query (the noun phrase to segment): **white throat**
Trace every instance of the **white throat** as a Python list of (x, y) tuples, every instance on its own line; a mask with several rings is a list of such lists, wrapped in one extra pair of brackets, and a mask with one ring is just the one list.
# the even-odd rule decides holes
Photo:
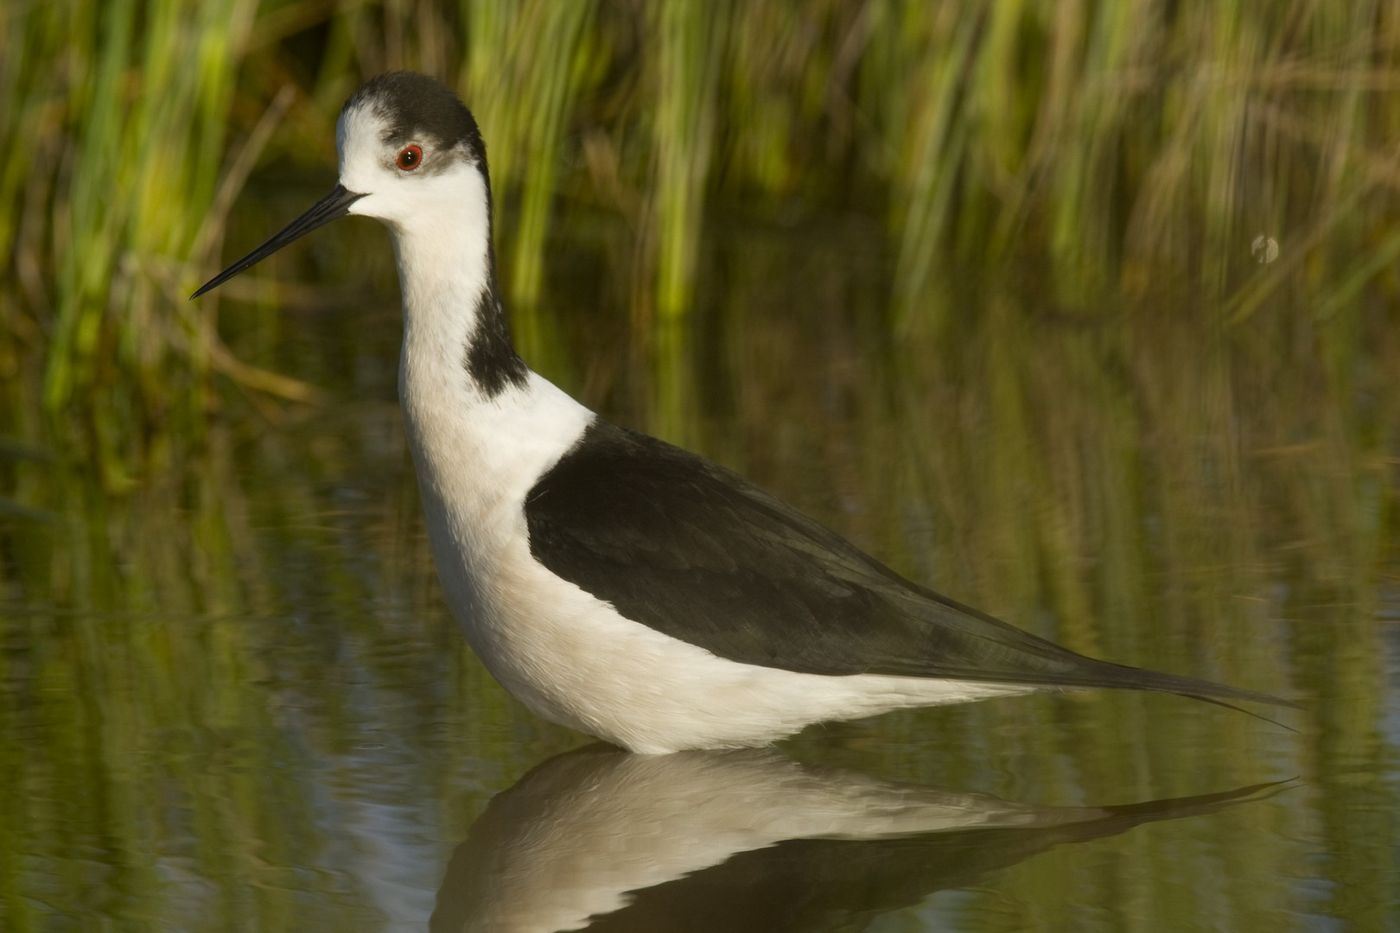
[[(468, 250), (474, 245), (469, 237), (452, 233), (440, 239), (396, 232), (393, 237), (403, 300), (404, 327), (400, 371), (400, 398), (407, 407), (411, 402), (413, 388), (432, 390), (434, 385), (422, 383), (426, 376), (445, 390), (458, 389), (480, 395), (480, 388), (469, 378), (464, 364), (473, 339), (477, 334), (489, 282), (484, 250), (473, 256)], [(449, 249), (443, 239), (468, 249)]]
[(491, 285), (489, 254), (490, 222), (485, 182), (477, 170), (463, 168), (453, 180), (454, 191), (420, 215), (403, 220), (389, 218), (403, 299), (405, 329), (401, 375), (401, 395), (404, 379), (436, 357), (454, 356), (461, 364), (478, 327), (481, 307)]
[[(481, 571), (481, 563), (507, 541), (524, 541), (522, 502), (533, 485), (576, 441), (594, 415), (552, 384), (524, 367), (511, 349), (494, 289), (489, 246), (490, 229), (485, 181), (474, 167), (453, 173), (453, 190), (411, 222), (390, 220), (404, 303), (404, 332), (400, 365), (399, 391), (433, 545), (439, 568), (472, 566)], [(502, 354), (508, 354), (512, 378), (501, 378)], [(450, 580), (451, 572), (442, 574), (450, 591), (464, 583)], [(477, 353), (489, 344), (485, 367)], [(452, 602), (475, 601), (460, 592)]]

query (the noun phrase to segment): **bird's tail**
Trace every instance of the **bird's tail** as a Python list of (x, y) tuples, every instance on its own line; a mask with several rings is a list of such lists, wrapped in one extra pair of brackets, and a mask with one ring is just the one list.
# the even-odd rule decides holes
[(1084, 686), (1134, 690), (1174, 694), (1234, 710), (1292, 731), (1297, 731), (1285, 724), (1236, 704), (1244, 702), (1299, 709), (1302, 704), (1269, 693), (1234, 687), (1203, 679), (1171, 674), (1085, 658), (1089, 665), (1063, 679), (1065, 686)]

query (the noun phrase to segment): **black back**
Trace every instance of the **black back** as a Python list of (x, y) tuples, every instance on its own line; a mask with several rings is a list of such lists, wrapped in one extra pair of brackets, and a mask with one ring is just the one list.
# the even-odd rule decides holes
[(830, 531), (727, 470), (675, 446), (598, 420), (530, 492), (524, 505), (532, 555), (548, 569), (612, 605), (626, 617), (734, 661), (805, 673), (829, 675), (875, 674), (926, 676), (1017, 684), (1122, 687), (1273, 702), (1273, 698), (1206, 682), (1101, 662), (1071, 652), (908, 581)]

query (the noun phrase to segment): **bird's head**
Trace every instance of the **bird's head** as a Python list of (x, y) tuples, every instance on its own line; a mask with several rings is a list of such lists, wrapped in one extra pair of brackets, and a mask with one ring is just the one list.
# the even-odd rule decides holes
[(330, 193), (264, 243), (206, 283), (192, 297), (202, 295), (309, 232), (347, 214), (374, 217), (386, 223), (397, 235), (451, 226), (454, 235), (489, 238), (490, 198), (485, 148), (473, 116), (451, 90), (431, 78), (410, 72), (395, 72), (375, 77), (347, 99), (336, 126), (340, 181)]

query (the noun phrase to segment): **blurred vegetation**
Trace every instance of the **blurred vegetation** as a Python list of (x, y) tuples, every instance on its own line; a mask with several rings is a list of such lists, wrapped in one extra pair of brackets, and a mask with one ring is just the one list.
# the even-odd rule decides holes
[(0, 776), (0, 925), (15, 930), (100, 926), (357, 929), (403, 915), (403, 892), (430, 892), (485, 797), (577, 737), (534, 720), (488, 679), (450, 626), (431, 568), (394, 404), (398, 297), (384, 235), (370, 223), (336, 225), (194, 305), (184, 296), (332, 184), (336, 109), (364, 75), (409, 66), (453, 81), (479, 116), (490, 148), (499, 242), (521, 347), (537, 368), (597, 409), (720, 458), (920, 580), (1087, 652), (1300, 696), (1297, 736), (1175, 698), (1107, 696), (1005, 701), (816, 729), (787, 746), (798, 756), (1037, 803), (1122, 802), (1301, 775), (1299, 791), (1209, 820), (1172, 824), (1025, 863), (957, 901), (947, 913), (963, 929), (1304, 929), (1322, 917), (1352, 930), (1384, 929), (1396, 906), (1400, 765), (1394, 636), (1399, 615), (1400, 215), (1400, 5), (1393, 2), (748, 2), (154, 2), (0, 4), (0, 250)]
[[(824, 212), (879, 207), (894, 260), (883, 317), (891, 328), (945, 327), (958, 306), (945, 299), (947, 275), (1033, 275), (1058, 312), (1089, 317), (1130, 315), (1170, 284), (1225, 298), (1182, 309), (1202, 326), (1249, 318), (1280, 293), (1342, 270), (1312, 316), (1331, 319), (1379, 281), (1393, 299), (1400, 233), (1390, 221), (1400, 173), (1393, 144), (1400, 124), (1400, 9), (1394, 2), (1017, 2), (903, 3), (892, 0), (741, 3), (461, 0), (460, 4), (223, 0), (210, 2), (8, 3), (0, 14), (0, 247), (13, 273), (4, 281), (5, 357), (41, 361), (44, 405), (53, 412), (75, 403), (105, 410), (93, 425), (114, 441), (179, 400), (200, 402), (209, 366), (278, 387), (224, 354), (207, 309), (182, 300), (220, 261), (225, 219), (256, 165), (269, 186), (288, 174), (330, 176), (332, 122), (341, 99), (365, 76), (393, 67), (417, 67), (457, 84), (480, 116), (491, 151), (508, 284), (528, 333), (544, 280), (548, 242), (556, 223), (622, 222), (638, 250), (628, 293), (639, 323), (690, 313), (704, 284), (699, 254), (708, 218), (727, 209), (796, 225)], [(1249, 244), (1275, 237), (1279, 259), (1260, 277)], [(1343, 323), (1326, 331), (1341, 361), (1358, 329)]]

